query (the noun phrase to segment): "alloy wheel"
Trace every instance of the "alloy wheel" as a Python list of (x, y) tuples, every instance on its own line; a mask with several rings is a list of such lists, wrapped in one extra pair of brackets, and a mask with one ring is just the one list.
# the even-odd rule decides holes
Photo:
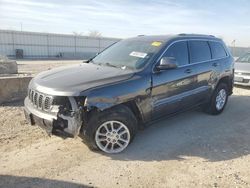
[(117, 153), (123, 151), (128, 145), (130, 141), (130, 134), (129, 130), (126, 125), (119, 121), (107, 121), (100, 125), (96, 132), (95, 137), (95, 141), (98, 147), (103, 151), (107, 153)]

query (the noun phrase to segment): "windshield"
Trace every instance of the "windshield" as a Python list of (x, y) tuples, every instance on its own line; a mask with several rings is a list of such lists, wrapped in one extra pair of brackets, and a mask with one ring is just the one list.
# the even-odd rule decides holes
[(246, 54), (243, 56), (239, 58), (238, 58), (236, 62), (243, 63), (250, 63), (250, 53), (249, 53), (247, 54)]
[(153, 41), (133, 40), (127, 39), (129, 40), (124, 40), (120, 41), (113, 45), (108, 48), (91, 60), (92, 63), (100, 65), (111, 66), (120, 68), (124, 69), (128, 68), (129, 69), (139, 69), (145, 66), (145, 65), (154, 54), (158, 52), (159, 49), (162, 44), (162, 42), (157, 41)]

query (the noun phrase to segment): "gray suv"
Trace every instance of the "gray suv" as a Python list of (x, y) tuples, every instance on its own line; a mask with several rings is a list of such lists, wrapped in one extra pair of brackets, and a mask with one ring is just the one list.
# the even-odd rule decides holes
[(140, 36), (120, 41), (109, 47), (93, 58), (78, 65), (57, 68), (40, 73), (29, 83), (28, 94), (25, 100), (25, 114), (28, 121), (33, 125), (37, 124), (43, 127), (50, 133), (64, 135), (73, 137), (78, 135), (82, 136), (90, 148), (98, 149), (106, 153), (117, 153), (123, 151), (133, 139), (138, 129), (151, 121), (162, 118), (196, 107), (202, 107), (206, 112), (216, 115), (222, 112), (233, 89), (234, 62), (230, 53), (221, 39), (207, 35), (181, 34), (179, 35), (153, 36)]

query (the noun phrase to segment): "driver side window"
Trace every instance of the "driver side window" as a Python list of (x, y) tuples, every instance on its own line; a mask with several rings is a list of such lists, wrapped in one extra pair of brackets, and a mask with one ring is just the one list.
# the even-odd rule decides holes
[(177, 66), (182, 66), (188, 64), (189, 64), (188, 46), (188, 45), (186, 41), (179, 41), (181, 42), (177, 42), (170, 46), (168, 50), (167, 50), (163, 56), (164, 57), (168, 57), (175, 58), (176, 60)]

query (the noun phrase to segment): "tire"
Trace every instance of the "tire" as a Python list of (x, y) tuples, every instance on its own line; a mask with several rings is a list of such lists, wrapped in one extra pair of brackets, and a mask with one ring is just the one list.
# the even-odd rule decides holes
[[(113, 108), (100, 112), (93, 113), (90, 118), (86, 129), (85, 136), (86, 143), (90, 149), (99, 150), (106, 153), (118, 153), (123, 151), (130, 144), (134, 137), (137, 131), (137, 119), (128, 107), (123, 105), (120, 105)], [(111, 128), (113, 124), (113, 129)]]
[(229, 94), (228, 93), (228, 86), (224, 83), (219, 83), (219, 84), (214, 91), (212, 95), (211, 99), (209, 103), (205, 108), (204, 110), (208, 113), (213, 115), (217, 115), (221, 113), (224, 109), (227, 103)]

